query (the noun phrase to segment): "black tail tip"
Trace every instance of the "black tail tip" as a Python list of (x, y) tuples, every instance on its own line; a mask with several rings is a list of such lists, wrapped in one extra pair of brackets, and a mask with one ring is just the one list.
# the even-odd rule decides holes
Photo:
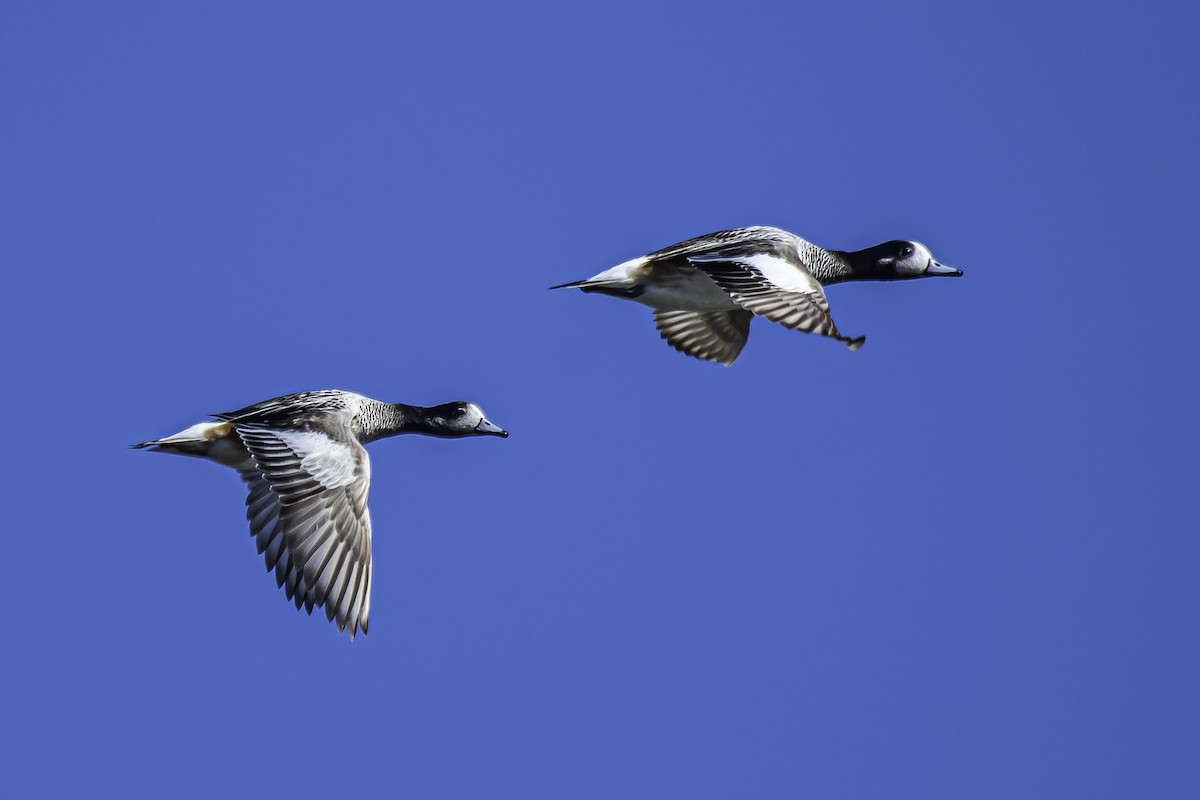
[(846, 340), (846, 343), (849, 349), (853, 351), (859, 349), (865, 342), (865, 336), (861, 336)]

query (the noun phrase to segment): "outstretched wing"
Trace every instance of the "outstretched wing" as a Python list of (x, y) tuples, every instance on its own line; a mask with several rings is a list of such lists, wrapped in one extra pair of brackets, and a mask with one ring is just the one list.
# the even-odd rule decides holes
[(349, 627), (351, 639), (359, 629), (368, 632), (371, 577), (371, 528), (367, 504), (370, 475), (369, 456), (347, 430), (342, 437), (315, 430), (279, 430), (255, 424), (236, 424), (236, 432), (252, 456), (260, 474), (245, 470), (242, 474), (250, 489), (246, 511), (259, 551), (289, 597), (311, 614), (313, 607), (324, 608), (328, 620), (335, 620), (340, 631)]
[(823, 335), (847, 344), (852, 349), (856, 349), (865, 341), (865, 337), (852, 338), (841, 335), (830, 313), (827, 300), (819, 282), (799, 265), (780, 255), (763, 253), (732, 257), (710, 253), (691, 255), (687, 259), (704, 272), (742, 308), (792, 329)]
[(738, 309), (730, 311), (701, 312), (686, 310), (655, 310), (655, 324), (661, 335), (672, 347), (688, 355), (712, 362), (730, 365), (737, 358), (747, 341), (752, 312)]
[(250, 525), (251, 533), (255, 538), (257, 551), (264, 556), (267, 569), (275, 575), (277, 586), (284, 588), (287, 598), (295, 602), (297, 609), (302, 608), (305, 592), (301, 579), (301, 573), (286, 545), (278, 495), (271, 490), (270, 484), (257, 469), (246, 469), (239, 472), (249, 491), (246, 503), (247, 509), (246, 515)]

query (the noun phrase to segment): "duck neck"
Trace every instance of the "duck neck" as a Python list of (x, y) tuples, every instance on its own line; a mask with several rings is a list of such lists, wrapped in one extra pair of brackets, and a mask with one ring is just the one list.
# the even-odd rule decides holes
[(858, 280), (870, 280), (869, 275), (864, 274), (863, 266), (858, 257), (860, 252), (853, 252), (834, 250), (825, 250), (822, 258), (818, 259), (812, 274), (823, 286), (843, 282)]
[(423, 433), (428, 429), (429, 424), (424, 414), (425, 408), (399, 403), (374, 402), (360, 411), (357, 421), (359, 430), (357, 432), (360, 442), (364, 444), (379, 439), (407, 433)]

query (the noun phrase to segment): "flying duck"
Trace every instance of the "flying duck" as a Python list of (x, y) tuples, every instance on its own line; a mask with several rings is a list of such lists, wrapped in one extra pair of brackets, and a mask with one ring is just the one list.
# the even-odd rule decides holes
[(318, 390), (285, 395), (222, 414), (167, 437), (132, 445), (157, 451), (204, 458), (237, 470), (248, 488), (247, 518), (259, 552), (290, 600), (311, 614), (314, 607), (324, 609), (328, 619), (353, 639), (358, 629), (367, 634), (370, 608), (371, 572), (371, 526), (367, 503), (371, 467), (364, 443), (409, 432), (448, 438), (487, 435), (507, 437), (508, 433), (488, 420), (477, 405), (460, 401), (429, 407), (382, 402), (344, 390)]
[(751, 317), (758, 315), (789, 328), (837, 339), (854, 351), (864, 343), (865, 337), (844, 337), (833, 322), (822, 286), (846, 281), (897, 280), (937, 276), (961, 276), (961, 271), (938, 263), (924, 245), (913, 241), (891, 241), (858, 251), (826, 250), (780, 228), (758, 226), (724, 230), (688, 240), (623, 263), (587, 279), (550, 288), (573, 288), (629, 299), (653, 307), (659, 335), (678, 351), (711, 362), (732, 365), (747, 341)]

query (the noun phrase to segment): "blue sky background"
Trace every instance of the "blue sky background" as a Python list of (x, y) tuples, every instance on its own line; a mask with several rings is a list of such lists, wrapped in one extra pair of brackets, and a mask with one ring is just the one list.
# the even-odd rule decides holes
[[(6, 3), (0, 28), (4, 155), (0, 162), (0, 334), (5, 342), (8, 609), (0, 669), (0, 763), (12, 796), (333, 796), (576, 798), (1191, 798), (1200, 796), (1200, 643), (1197, 276), (1197, 12), (1179, 3), (838, 3), (390, 4)], [(215, 413), (290, 391), (329, 386), (412, 403), (475, 400), (513, 437), (451, 442), (409, 437), (373, 444), (375, 552), (372, 634), (351, 644), (327, 622), (295, 613), (267, 576), (248, 536), (237, 475), (208, 464), (127, 450)], [(745, 224), (781, 225), (825, 246), (852, 250), (892, 238), (919, 238), (964, 279), (834, 286), (828, 294), (841, 329), (869, 339), (860, 352), (757, 321), (744, 355), (730, 370), (681, 357), (657, 339), (647, 308), (546, 288), (693, 235)]]

